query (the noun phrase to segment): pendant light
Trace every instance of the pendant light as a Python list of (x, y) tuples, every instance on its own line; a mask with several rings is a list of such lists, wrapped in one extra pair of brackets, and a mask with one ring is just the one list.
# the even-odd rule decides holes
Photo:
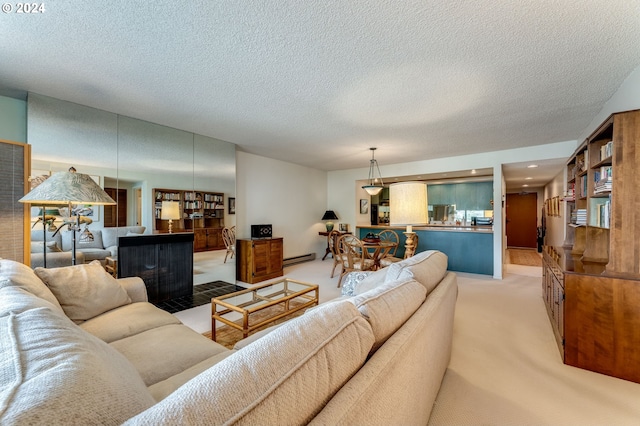
[[(369, 194), (373, 196), (378, 194), (382, 191), (383, 187), (383, 183), (377, 160), (375, 160), (374, 155), (376, 148), (372, 147), (370, 149), (372, 153), (372, 157), (370, 161), (370, 168), (369, 173), (368, 184), (361, 187)], [(375, 170), (377, 170), (378, 178), (375, 178)]]

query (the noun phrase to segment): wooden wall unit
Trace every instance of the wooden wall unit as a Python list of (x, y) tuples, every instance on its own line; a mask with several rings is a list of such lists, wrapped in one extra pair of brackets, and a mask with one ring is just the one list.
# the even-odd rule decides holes
[[(569, 220), (567, 226), (567, 238), (563, 247), (545, 247), (543, 258), (543, 295), (564, 362), (569, 365), (640, 383), (640, 306), (640, 203), (636, 195), (640, 186), (640, 174), (635, 171), (640, 161), (640, 110), (613, 114), (583, 143), (568, 161), (567, 180), (569, 196), (565, 198)], [(610, 174), (611, 178), (601, 179)]]
[(236, 274), (238, 280), (251, 284), (278, 277), (283, 275), (283, 238), (265, 238), (263, 239), (238, 239), (236, 242)]
[(173, 232), (194, 232), (194, 251), (216, 250), (225, 248), (221, 235), (224, 224), (224, 194), (214, 192), (183, 190), (154, 188), (153, 195), (155, 204), (154, 209), (155, 218), (154, 223), (154, 232), (168, 232), (168, 221), (161, 219), (161, 207), (162, 201), (177, 201), (180, 205), (181, 219), (173, 221)]

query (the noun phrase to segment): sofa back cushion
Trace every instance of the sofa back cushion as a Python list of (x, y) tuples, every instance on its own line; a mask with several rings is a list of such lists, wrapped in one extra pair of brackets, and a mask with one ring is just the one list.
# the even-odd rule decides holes
[(146, 227), (142, 226), (126, 226), (124, 227), (114, 227), (104, 228), (102, 231), (102, 235), (104, 246), (106, 248), (118, 245), (118, 237), (126, 236), (130, 233), (134, 235), (140, 234), (144, 234)]
[(51, 269), (36, 267), (35, 272), (57, 298), (66, 315), (77, 323), (85, 321), (112, 309), (131, 303), (131, 300), (125, 290), (118, 284), (117, 280), (105, 271), (98, 260), (91, 263)]
[(83, 331), (46, 301), (35, 297), (21, 288), (5, 287), (0, 290), (0, 424), (118, 424), (153, 405), (154, 401), (135, 369), (122, 355), (105, 343)]
[(369, 325), (350, 302), (345, 300), (312, 310), (286, 323), (260, 339), (231, 355), (191, 380), (150, 409), (131, 420), (128, 424), (172, 425), (193, 423), (204, 424), (232, 424), (236, 423), (257, 424), (307, 424), (364, 363), (373, 343), (373, 334)]
[(394, 281), (383, 284), (369, 291), (349, 299), (358, 309), (371, 325), (375, 338), (375, 342), (372, 351), (376, 350), (411, 317), (424, 301), (427, 295), (426, 288), (415, 280), (407, 281)]
[[(61, 235), (63, 231), (58, 232), (58, 233), (46, 231), (46, 242), (55, 242), (58, 247), (62, 248), (62, 237)], [(31, 229), (31, 242), (39, 242), (44, 241), (44, 233), (41, 227), (40, 229)]]
[[(90, 230), (94, 237), (93, 241), (81, 242), (79, 239), (81, 231), (78, 232), (76, 236), (76, 248), (79, 249), (88, 248), (103, 249), (104, 247), (102, 237), (102, 230)], [(73, 244), (72, 240), (73, 236), (73, 231), (61, 231), (60, 234), (62, 234), (62, 248), (64, 251), (68, 251), (72, 250)]]
[(51, 291), (35, 273), (32, 269), (21, 263), (10, 260), (0, 259), (0, 288), (9, 287), (18, 287), (23, 289), (30, 293), (51, 303), (56, 308), (62, 312), (62, 308), (54, 294)]
[(386, 281), (405, 280), (414, 279), (424, 285), (427, 290), (427, 294), (433, 290), (446, 274), (448, 259), (447, 255), (441, 252), (433, 250), (429, 250), (417, 254), (400, 262), (390, 265), (387, 269)]
[(46, 253), (62, 252), (61, 246), (60, 248), (55, 241), (46, 241), (46, 245), (44, 241), (32, 241), (30, 244), (30, 253), (43, 253), (46, 249)]

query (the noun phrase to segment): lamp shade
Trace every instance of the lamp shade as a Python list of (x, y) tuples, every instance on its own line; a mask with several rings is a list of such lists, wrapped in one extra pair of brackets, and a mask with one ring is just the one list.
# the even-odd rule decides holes
[(326, 210), (321, 220), (338, 220), (338, 218), (334, 211), (330, 210)]
[(161, 210), (161, 220), (175, 220), (180, 219), (179, 203), (174, 201), (162, 201)]
[(41, 204), (82, 204), (113, 205), (117, 203), (88, 175), (71, 171), (67, 172), (59, 172), (55, 173), (19, 200), (20, 203)]
[(427, 198), (427, 187), (425, 183), (419, 182), (401, 182), (389, 185), (389, 197), (390, 225), (394, 226), (415, 225), (428, 225)]

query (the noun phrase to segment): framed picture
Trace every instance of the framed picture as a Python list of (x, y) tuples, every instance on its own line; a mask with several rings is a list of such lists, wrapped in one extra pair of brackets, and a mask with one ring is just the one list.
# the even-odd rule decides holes
[(360, 199), (360, 214), (367, 214), (368, 212), (369, 204), (369, 200), (365, 199)]
[(235, 214), (236, 209), (235, 202), (235, 198), (229, 197), (228, 208), (228, 213), (231, 214)]
[(339, 231), (342, 232), (349, 232), (349, 224), (347, 223), (340, 223), (339, 226)]

